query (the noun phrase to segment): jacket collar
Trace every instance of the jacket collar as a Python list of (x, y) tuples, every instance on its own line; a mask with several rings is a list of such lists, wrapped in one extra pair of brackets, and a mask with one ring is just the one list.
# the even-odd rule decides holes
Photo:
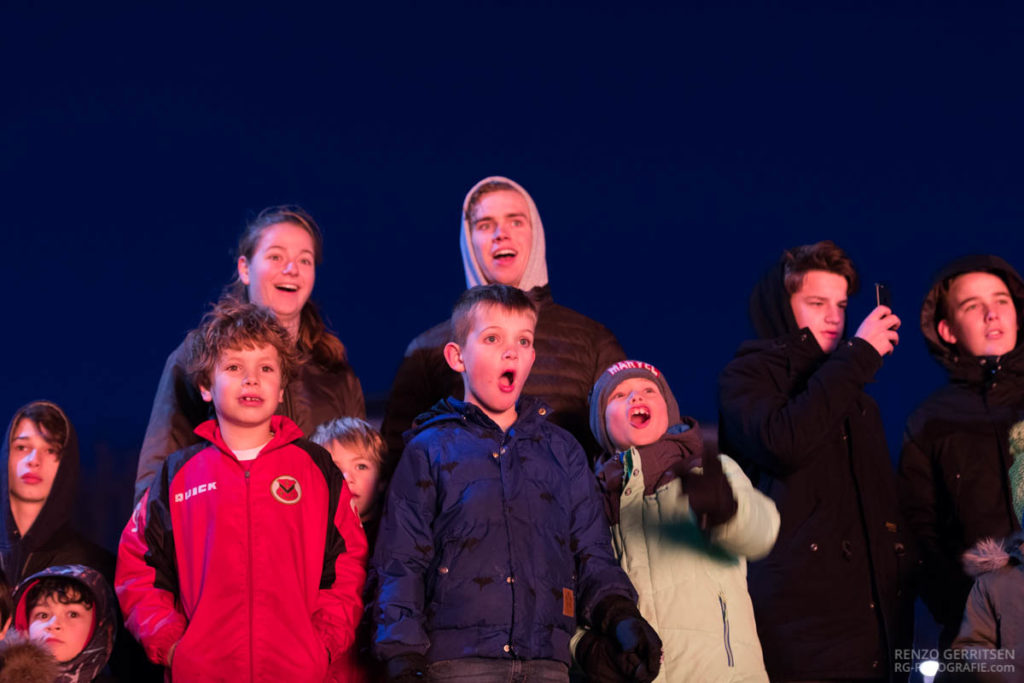
[[(460, 421), (487, 429), (501, 431), (500, 427), (476, 405), (450, 397), (438, 402), (428, 411), (419, 415), (414, 421), (414, 426), (407, 434), (407, 439), (432, 426), (446, 421)], [(536, 397), (521, 396), (517, 404), (517, 418), (508, 431), (511, 436), (517, 431), (529, 430), (538, 423), (546, 420), (552, 411), (548, 405)]]
[[(272, 438), (262, 450), (261, 454), (275, 450), (303, 436), (303, 432), (290, 418), (280, 415), (275, 415), (271, 418), (270, 427)], [(225, 453), (233, 456), (234, 452), (224, 441), (219, 425), (215, 419), (211, 419), (197, 426), (194, 431), (197, 435), (213, 444)]]

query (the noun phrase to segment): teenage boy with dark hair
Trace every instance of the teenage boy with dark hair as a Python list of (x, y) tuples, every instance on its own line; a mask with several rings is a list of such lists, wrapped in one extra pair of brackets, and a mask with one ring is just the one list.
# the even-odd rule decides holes
[(893, 650), (908, 644), (911, 633), (910, 603), (904, 583), (911, 564), (900, 523), (895, 483), (878, 406), (864, 391), (898, 341), (899, 320), (885, 305), (874, 308), (850, 339), (844, 338), (848, 294), (857, 288), (856, 274), (847, 255), (830, 241), (790, 249), (756, 286), (750, 304), (750, 316), (760, 339), (744, 343), (720, 377), (720, 450), (741, 460), (760, 490), (774, 499), (782, 518), (777, 542), (768, 557), (750, 565), (749, 586), (768, 673), (772, 680), (884, 679), (893, 674)]
[(941, 627), (940, 649), (946, 649), (957, 633), (972, 582), (961, 567), (961, 555), (984, 537), (1005, 538), (1020, 529), (1020, 519), (1014, 512), (1007, 472), (1012, 462), (1008, 445), (1009, 427), (1024, 417), (1024, 352), (1018, 342), (1021, 313), (1024, 309), (1024, 281), (1007, 262), (992, 255), (975, 255), (959, 258), (940, 269), (924, 302), (919, 320), (930, 354), (947, 370), (950, 382), (930, 395), (907, 420), (900, 467), (901, 498), (910, 528), (916, 536), (924, 558), (920, 594)]
[[(544, 227), (532, 197), (520, 184), (501, 176), (485, 177), (470, 189), (463, 201), (459, 236), (467, 288), (496, 283), (516, 287), (528, 295), (539, 311), (535, 340), (536, 362), (523, 394), (543, 401), (552, 407), (550, 421), (570, 432), (591, 457), (600, 451), (589, 430), (588, 392), (607, 366), (626, 357), (616, 337), (603, 325), (554, 301), (548, 280)], [(388, 448), (383, 477), (388, 480), (404, 448), (403, 433), (411, 427), (416, 416), (448, 396), (463, 396), (464, 388), (461, 376), (449, 368), (444, 359), (444, 346), (452, 338), (449, 319), (413, 338), (395, 375), (381, 430)]]
[(81, 564), (94, 567), (110, 580), (113, 576), (114, 562), (111, 554), (90, 541), (72, 528), (71, 515), (78, 492), (79, 452), (76, 432), (63, 410), (53, 402), (35, 401), (20, 408), (12, 418), (3, 445), (2, 459), (7, 466), (0, 470), (3, 489), (7, 491), (6, 504), (0, 504), (0, 562), (8, 580), (15, 586), (25, 577), (54, 565)]
[(128, 627), (139, 639), (153, 661), (169, 668), (174, 680), (204, 680), (228, 674), (232, 680), (325, 680), (331, 660), (338, 660), (352, 644), (362, 604), (360, 595), (365, 577), (366, 542), (343, 478), (326, 450), (302, 438), (302, 431), (288, 418), (275, 413), (296, 362), (287, 332), (272, 312), (253, 304), (225, 301), (212, 310), (189, 338), (190, 370), (205, 401), (212, 401), (217, 416), (195, 430), (206, 441), (170, 455), (137, 506), (122, 535), (115, 584)]
[(578, 620), (611, 639), (624, 676), (651, 682), (660, 668), (661, 641), (639, 614), (635, 591), (613, 557), (607, 523), (598, 491), (583, 451), (570, 434), (546, 420), (550, 408), (535, 399), (519, 397), (534, 362), (535, 306), (522, 290), (502, 285), (470, 288), (458, 301), (452, 315), (454, 336), (443, 351), (449, 367), (462, 375), (466, 399), (447, 398), (419, 417), (389, 490), (372, 568), (380, 583), (374, 615), (377, 624), (374, 651), (387, 665), (388, 681), (442, 680), (504, 681), (568, 681), (569, 642)]

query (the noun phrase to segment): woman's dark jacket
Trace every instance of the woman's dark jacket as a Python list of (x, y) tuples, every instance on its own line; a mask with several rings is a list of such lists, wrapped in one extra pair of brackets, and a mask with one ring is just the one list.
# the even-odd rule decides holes
[[(594, 384), (603, 371), (612, 364), (625, 358), (624, 352), (613, 334), (601, 324), (575, 311), (557, 304), (552, 299), (549, 286), (533, 288), (527, 293), (540, 310), (535, 336), (536, 359), (522, 394), (539, 398), (552, 407), (550, 421), (567, 430), (580, 442), (588, 456), (596, 456), (601, 450), (590, 431), (588, 397)], [(382, 432), (388, 448), (388, 461), (385, 465), (385, 476), (393, 470), (404, 448), (403, 433), (411, 427), (414, 419), (439, 401), (450, 396), (463, 398), (464, 390), (461, 376), (449, 368), (443, 356), (443, 347), (451, 340), (450, 321), (445, 321), (421, 334), (410, 343), (394, 380), (382, 426)]]
[(759, 489), (774, 500), (782, 517), (777, 543), (767, 558), (750, 564), (749, 587), (769, 676), (774, 680), (844, 679), (891, 676), (893, 648), (909, 647), (912, 630), (912, 604), (906, 582), (912, 568), (897, 505), (896, 488), (878, 406), (862, 389), (883, 364), (875, 348), (860, 338), (842, 341), (834, 353), (825, 354), (808, 329), (797, 330), (779, 265), (757, 287), (751, 300), (751, 318), (762, 339), (744, 343), (720, 377), (720, 451), (739, 459)]
[(924, 564), (921, 583), (921, 596), (943, 629), (940, 645), (946, 646), (957, 634), (972, 581), (963, 571), (959, 558), (983, 537), (1007, 537), (1022, 527), (1014, 514), (1007, 473), (1013, 459), (1009, 451), (1008, 438), (1010, 425), (1024, 418), (1024, 347), (1019, 342), (1015, 349), (1001, 358), (964, 355), (942, 341), (937, 332), (936, 309), (944, 283), (963, 273), (985, 271), (999, 275), (1008, 286), (1020, 320), (1024, 307), (1024, 281), (1004, 260), (991, 256), (970, 256), (956, 260), (940, 271), (921, 309), (921, 327), (931, 355), (949, 372), (949, 383), (932, 394), (908, 417), (900, 465), (900, 491), (905, 515), (921, 550)]
[[(188, 377), (186, 366), (187, 338), (168, 357), (159, 382), (139, 459), (134, 497), (137, 502), (168, 455), (202, 441), (192, 430), (212, 417), (212, 405), (203, 401), (198, 390)], [(361, 384), (347, 361), (330, 370), (310, 361), (302, 364), (284, 389), (284, 399), (276, 413), (290, 417), (307, 436), (320, 424), (344, 416), (365, 417), (365, 405)]]

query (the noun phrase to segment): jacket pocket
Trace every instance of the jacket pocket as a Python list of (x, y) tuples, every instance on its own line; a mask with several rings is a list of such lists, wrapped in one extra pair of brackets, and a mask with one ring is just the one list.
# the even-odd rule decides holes
[(439, 556), (428, 580), (429, 591), (428, 596), (428, 601), (439, 604), (443, 603), (453, 578), (452, 566), (457, 556), (459, 540), (450, 538), (442, 542)]

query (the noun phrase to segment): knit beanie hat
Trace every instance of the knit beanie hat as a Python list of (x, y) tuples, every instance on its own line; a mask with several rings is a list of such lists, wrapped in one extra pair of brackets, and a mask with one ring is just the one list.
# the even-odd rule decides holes
[(668, 411), (668, 423), (670, 427), (679, 423), (681, 419), (677, 403), (663, 374), (651, 364), (633, 360), (625, 360), (613, 364), (603, 372), (596, 382), (589, 397), (590, 411), (590, 426), (593, 434), (598, 442), (607, 453), (615, 453), (616, 449), (608, 436), (604, 418), (605, 409), (610, 395), (617, 385), (630, 378), (642, 378), (654, 382), (658, 387), (666, 403)]
[(1013, 506), (1018, 521), (1024, 528), (1024, 521), (1021, 520), (1024, 513), (1024, 420), (1013, 425), (1010, 430), (1009, 439), (1010, 450), (1014, 460), (1009, 469), (1009, 475)]

